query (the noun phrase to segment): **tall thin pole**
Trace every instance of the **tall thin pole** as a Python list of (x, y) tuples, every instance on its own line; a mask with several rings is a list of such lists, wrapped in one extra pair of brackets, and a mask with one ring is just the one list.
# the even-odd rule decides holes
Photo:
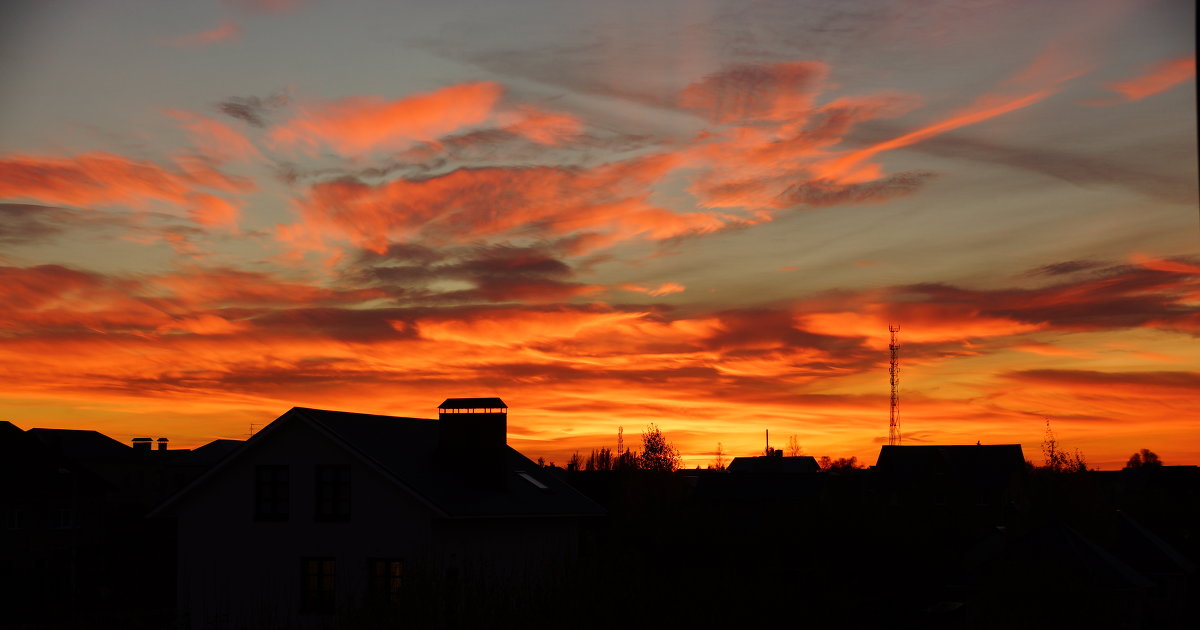
[(901, 444), (901, 436), (899, 420), (898, 374), (899, 366), (898, 344), (897, 335), (900, 329), (899, 325), (889, 325), (890, 339), (890, 365), (889, 369), (890, 381), (890, 407), (888, 444), (894, 446)]

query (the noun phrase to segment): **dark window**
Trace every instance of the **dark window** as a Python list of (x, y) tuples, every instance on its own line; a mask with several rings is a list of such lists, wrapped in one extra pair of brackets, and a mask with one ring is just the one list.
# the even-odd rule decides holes
[(345, 465), (325, 465), (316, 467), (315, 476), (315, 519), (319, 521), (342, 521), (349, 520), (351, 507), (350, 500), (350, 467)]
[(15, 530), (24, 529), (25, 523), (24, 511), (19, 508), (13, 508), (4, 510), (4, 517), (3, 522), (5, 528)]
[(75, 509), (70, 508), (57, 508), (52, 512), (51, 527), (55, 529), (70, 529), (77, 526)]
[(368, 594), (372, 602), (378, 604), (395, 604), (399, 603), (402, 581), (402, 574), (403, 564), (399, 559), (373, 558), (369, 560), (368, 589)]
[(334, 582), (335, 578), (335, 559), (327, 558), (302, 558), (302, 577), (301, 610), (307, 612), (328, 613), (334, 611), (336, 599)]
[(255, 519), (259, 521), (287, 521), (289, 512), (289, 472), (287, 466), (275, 465), (261, 465), (256, 467), (255, 506)]

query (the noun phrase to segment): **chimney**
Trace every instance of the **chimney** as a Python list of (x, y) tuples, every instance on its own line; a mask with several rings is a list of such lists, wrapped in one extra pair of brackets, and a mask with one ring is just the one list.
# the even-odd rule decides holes
[(169, 439), (165, 437), (161, 437), (157, 439), (157, 451), (167, 451), (168, 447)]
[(142, 451), (150, 451), (152, 447), (152, 438), (146, 437), (139, 437), (137, 438), (133, 438), (132, 445), (135, 450)]
[(438, 456), (444, 464), (462, 473), (471, 485), (492, 488), (501, 488), (505, 485), (504, 464), (507, 448), (507, 405), (499, 398), (450, 398), (438, 406), (439, 417)]

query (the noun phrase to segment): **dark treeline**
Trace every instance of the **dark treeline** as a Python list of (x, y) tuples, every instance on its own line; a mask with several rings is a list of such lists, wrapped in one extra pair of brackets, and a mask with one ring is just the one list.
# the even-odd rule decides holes
[(1200, 563), (1200, 468), (1166, 466), (1146, 448), (1132, 456), (1125, 471), (1090, 471), (1083, 453), (1063, 450), (1048, 429), (1041, 464), (1018, 465), (994, 496), (971, 496), (971, 483), (931, 476), (923, 487), (901, 487), (887, 471), (860, 466), (855, 458), (821, 458), (821, 471), (810, 475), (739, 474), (717, 470), (647, 470), (638, 454), (597, 449), (585, 457), (577, 456), (563, 473), (573, 485), (607, 508), (609, 516), (591, 526), (580, 561), (564, 579), (553, 601), (554, 612), (538, 611), (572, 626), (605, 628), (628, 622), (670, 626), (849, 624), (885, 628), (1138, 628), (1173, 627), (1199, 613), (1196, 565)]

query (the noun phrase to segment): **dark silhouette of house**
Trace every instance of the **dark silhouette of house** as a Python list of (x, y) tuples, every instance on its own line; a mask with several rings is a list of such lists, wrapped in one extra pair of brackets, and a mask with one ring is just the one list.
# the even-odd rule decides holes
[(746, 457), (734, 457), (728, 467), (729, 472), (801, 474), (814, 473), (819, 471), (820, 467), (815, 458), (810, 456), (784, 456), (782, 451), (774, 451), (769, 455)]
[(957, 518), (973, 520), (986, 525), (1003, 524), (1025, 505), (1024, 481), (1025, 461), (1020, 444), (992, 445), (961, 445), (883, 446), (874, 471), (877, 487), (886, 505), (900, 512), (910, 512), (919, 517), (940, 513), (953, 513)]
[[(140, 438), (129, 446), (93, 430), (35, 428), (24, 431), (9, 422), (0, 422), (0, 511), (4, 533), (0, 540), (0, 588), (5, 592), (3, 622), (22, 627), (158, 627), (173, 617), (174, 531), (172, 524), (145, 519), (148, 512), (165, 498), (196, 477), (219, 458), (209, 446), (193, 451), (168, 449), (169, 440)], [(194, 458), (188, 466), (173, 465), (181, 456)], [(237, 441), (223, 441), (225, 451), (236, 447)]]
[(517, 592), (528, 594), (562, 574), (577, 552), (581, 519), (601, 515), (603, 509), (505, 444), (507, 406), (499, 399), (448, 399), (439, 408), (439, 420), (382, 416), (294, 407), (264, 428), (235, 452), (155, 512), (176, 518), (178, 529), (178, 608), (183, 627), (304, 625), (371, 610), (411, 617), (416, 613), (406, 606), (444, 607), (422, 612), (424, 621), (437, 624), (456, 614), (460, 598), (489, 596), (508, 605)]

